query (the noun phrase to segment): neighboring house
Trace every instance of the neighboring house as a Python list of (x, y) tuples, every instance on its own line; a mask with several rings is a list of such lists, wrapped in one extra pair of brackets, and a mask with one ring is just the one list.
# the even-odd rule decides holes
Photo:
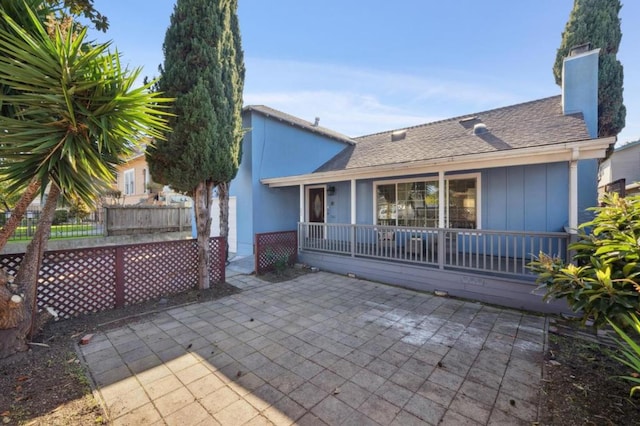
[(138, 150), (123, 163), (117, 166), (117, 173), (115, 186), (122, 196), (121, 203), (127, 205), (145, 203), (152, 197), (149, 187), (151, 180), (148, 166), (146, 162), (144, 150)]
[(237, 232), (238, 254), (253, 254), (253, 234), (298, 229), (299, 258), (301, 262), (327, 270), (422, 290), (440, 290), (456, 296), (542, 311), (559, 310), (564, 306), (543, 304), (539, 295), (533, 295), (534, 279), (525, 266), (541, 250), (567, 258), (567, 241), (580, 222), (589, 217), (586, 208), (597, 204), (598, 161), (616, 138), (597, 139), (597, 105), (598, 49), (566, 58), (562, 95), (407, 128), (374, 134), (353, 139), (292, 116), (261, 106), (245, 107), (243, 115), (245, 134), (240, 172), (231, 184), (231, 194), (237, 198)]
[(116, 201), (120, 204), (128, 205), (139, 204), (172, 205), (190, 206), (191, 202), (190, 198), (181, 194), (176, 193), (167, 186), (163, 186), (159, 184), (153, 183), (145, 156), (144, 148), (137, 151), (123, 163), (117, 166), (116, 180), (113, 187), (118, 191), (121, 198)]
[(621, 192), (624, 187), (624, 195), (631, 195), (640, 194), (640, 140), (628, 143), (615, 149), (609, 158), (602, 162), (600, 166), (599, 187), (599, 194), (601, 195), (607, 191), (616, 191)]

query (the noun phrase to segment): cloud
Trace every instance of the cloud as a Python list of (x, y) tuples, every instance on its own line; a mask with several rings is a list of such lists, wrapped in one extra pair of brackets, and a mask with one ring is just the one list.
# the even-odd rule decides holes
[[(312, 122), (316, 116), (321, 118), (321, 125), (351, 136), (356, 136), (415, 125), (511, 104), (519, 101), (513, 93), (494, 87), (495, 82), (493, 77), (470, 76), (463, 73), (447, 70), (429, 70), (430, 77), (425, 76), (320, 63), (259, 59), (246, 59), (247, 73), (244, 98), (245, 105), (263, 104)], [(454, 78), (445, 78), (440, 75), (448, 75)], [(474, 80), (473, 84), (468, 83), (467, 79)]]

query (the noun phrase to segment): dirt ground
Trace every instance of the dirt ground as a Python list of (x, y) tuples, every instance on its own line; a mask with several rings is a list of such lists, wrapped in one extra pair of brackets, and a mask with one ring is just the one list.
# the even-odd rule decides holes
[[(154, 312), (182, 304), (215, 299), (239, 292), (236, 287), (226, 284), (207, 291), (193, 291), (140, 305), (70, 320), (49, 323), (34, 341), (48, 346), (34, 345), (30, 351), (15, 357), (0, 361), (0, 420), (1, 424), (56, 425), (93, 425), (106, 423), (104, 414), (99, 403), (93, 396), (89, 382), (74, 350), (74, 346), (85, 334), (118, 326), (131, 321), (137, 321)], [(596, 338), (593, 331), (581, 330), (560, 319), (552, 328), (549, 337), (549, 347), (545, 356), (545, 378), (541, 384), (540, 425), (603, 425), (640, 424), (640, 397), (629, 398), (629, 385), (614, 376), (631, 374), (628, 370), (608, 357), (607, 353), (613, 349)], [(280, 274), (271, 273), (261, 277), (270, 282), (289, 280), (307, 272), (291, 268)]]

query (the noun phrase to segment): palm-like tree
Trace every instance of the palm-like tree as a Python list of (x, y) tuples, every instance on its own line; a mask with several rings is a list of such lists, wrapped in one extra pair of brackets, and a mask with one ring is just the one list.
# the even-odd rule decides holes
[(12, 88), (0, 101), (14, 110), (13, 116), (0, 116), (0, 179), (7, 181), (9, 191), (22, 191), (33, 188), (34, 182), (44, 191), (46, 187), (50, 189), (36, 233), (28, 248), (15, 281), (25, 295), (21, 313), (25, 319), (15, 328), (0, 330), (0, 357), (26, 348), (26, 339), (31, 330), (36, 309), (36, 287), (38, 270), (48, 237), (58, 195), (77, 197), (88, 203), (113, 180), (119, 159), (132, 153), (142, 135), (159, 139), (167, 129), (162, 105), (170, 101), (149, 90), (150, 85), (133, 88), (140, 70), (129, 71), (121, 66), (118, 54), (109, 52), (109, 44), (94, 44), (85, 42), (86, 29), (69, 23), (45, 29), (33, 12), (29, 10), (31, 32), (25, 30), (1, 10), (0, 18), (8, 24), (6, 28), (0, 28), (0, 85)]

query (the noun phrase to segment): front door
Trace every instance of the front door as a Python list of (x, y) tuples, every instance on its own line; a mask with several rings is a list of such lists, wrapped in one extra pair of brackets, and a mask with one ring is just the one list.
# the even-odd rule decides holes
[(308, 219), (311, 223), (309, 231), (310, 238), (324, 238), (324, 226), (320, 225), (325, 223), (325, 190), (323, 186), (319, 188), (309, 188), (308, 209)]

